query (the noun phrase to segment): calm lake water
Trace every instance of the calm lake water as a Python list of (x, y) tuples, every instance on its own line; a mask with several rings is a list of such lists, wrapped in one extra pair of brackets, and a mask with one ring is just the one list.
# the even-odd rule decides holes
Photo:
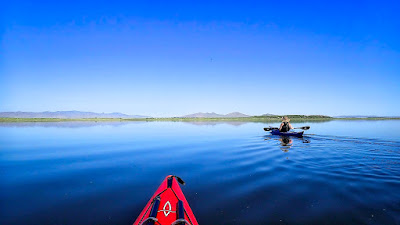
[(278, 123), (240, 123), (126, 122), (99, 123), (87, 122), (33, 123), (0, 123), (0, 224), (58, 224), (132, 224), (144, 206), (166, 175), (174, 174), (183, 178), (187, 183), (182, 189), (200, 224), (396, 224), (400, 224), (400, 121), (336, 121), (313, 123), (299, 123), (294, 126), (311, 125), (304, 138), (283, 139), (263, 131), (263, 127), (272, 125), (277, 127)]

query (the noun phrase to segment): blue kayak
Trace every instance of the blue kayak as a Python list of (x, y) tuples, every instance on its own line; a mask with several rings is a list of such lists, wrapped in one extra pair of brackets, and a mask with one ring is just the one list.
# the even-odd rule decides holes
[(305, 131), (297, 132), (281, 132), (277, 129), (273, 129), (272, 131), (271, 129), (271, 134), (274, 135), (289, 136), (302, 137), (304, 132)]

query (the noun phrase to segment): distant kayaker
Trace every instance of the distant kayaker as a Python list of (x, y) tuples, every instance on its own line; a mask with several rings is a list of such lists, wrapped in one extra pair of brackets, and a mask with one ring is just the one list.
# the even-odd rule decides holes
[(283, 116), (282, 118), (282, 122), (279, 129), (280, 132), (287, 132), (291, 129), (294, 129), (290, 123), (289, 124), (290, 120), (287, 116)]

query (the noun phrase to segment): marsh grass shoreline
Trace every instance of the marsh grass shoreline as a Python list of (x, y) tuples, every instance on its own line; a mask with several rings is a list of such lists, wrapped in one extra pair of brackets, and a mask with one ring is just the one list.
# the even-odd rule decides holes
[[(228, 118), (220, 117), (222, 118), (194, 118), (180, 117), (158, 118), (0, 118), (0, 123), (3, 122), (70, 122), (77, 121), (100, 122), (118, 122), (141, 121), (148, 122), (159, 121), (192, 122), (190, 121), (199, 122), (210, 122), (208, 121), (217, 122), (237, 121), (250, 122), (279, 122), (281, 117), (279, 116), (270, 116), (266, 117), (260, 116), (256, 116), (252, 117), (248, 117)], [(400, 120), (400, 117), (376, 117), (354, 118), (336, 118), (324, 116), (314, 116), (288, 115), (292, 122), (322, 121), (347, 120)]]

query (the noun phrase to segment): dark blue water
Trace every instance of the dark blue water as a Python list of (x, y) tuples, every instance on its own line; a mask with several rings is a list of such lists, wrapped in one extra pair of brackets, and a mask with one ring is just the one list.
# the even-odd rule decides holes
[(156, 122), (103, 123), (87, 122), (50, 123), (0, 123), (0, 224), (132, 224), (148, 200), (166, 175), (174, 174), (183, 178), (188, 184), (182, 188), (200, 224), (400, 224), (400, 121), (332, 121), (320, 123), (302, 123), (295, 126), (308, 125), (312, 126), (304, 138), (280, 138), (263, 131), (263, 127), (278, 124), (256, 123), (202, 123)]

